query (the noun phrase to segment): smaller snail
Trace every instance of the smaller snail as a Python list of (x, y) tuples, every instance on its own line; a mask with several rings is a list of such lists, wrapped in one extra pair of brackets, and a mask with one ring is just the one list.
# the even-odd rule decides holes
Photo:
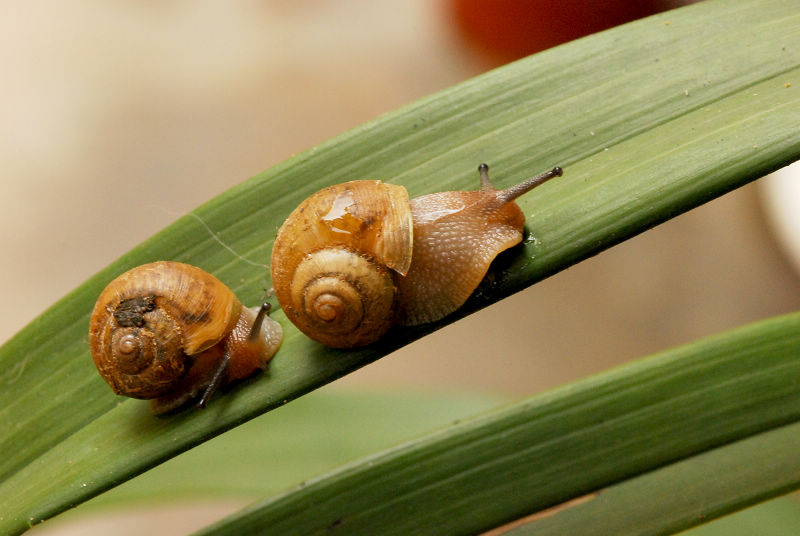
[(458, 309), (474, 291), (499, 253), (521, 242), (525, 217), (514, 199), (548, 180), (563, 175), (559, 167), (504, 190), (495, 189), (490, 180), (486, 163), (478, 167), (481, 183), (480, 190), (439, 192), (410, 199), (405, 188), (375, 180), (351, 181), (326, 188), (310, 196), (293, 211), (279, 230), (273, 248), (271, 264), (272, 281), (277, 298), (289, 320), (308, 336), (328, 346), (340, 348), (363, 346), (378, 340), (393, 324), (414, 325), (436, 321)]
[(247, 377), (266, 366), (282, 342), (282, 330), (279, 324), (268, 317), (269, 304), (250, 309), (243, 307), (232, 291), (214, 276), (196, 267), (178, 262), (159, 261), (134, 268), (122, 274), (110, 283), (99, 296), (90, 319), (89, 343), (93, 359), (101, 375), (117, 394), (142, 399), (151, 399), (151, 410), (156, 415), (174, 410), (199, 397), (198, 407), (205, 407), (210, 397), (219, 386)]

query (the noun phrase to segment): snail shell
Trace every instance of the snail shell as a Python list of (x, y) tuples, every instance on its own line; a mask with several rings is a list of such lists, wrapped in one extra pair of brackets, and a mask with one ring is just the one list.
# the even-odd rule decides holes
[(375, 181), (354, 181), (322, 189), (310, 197), (294, 210), (279, 231), (272, 252), (272, 281), (276, 296), (288, 318), (304, 332), (324, 344), (334, 347), (349, 347), (365, 345), (377, 339), (393, 324), (396, 307), (394, 273), (405, 274), (411, 265), (412, 241), (412, 221), (407, 191), (402, 187)]
[(224, 383), (245, 377), (265, 367), (281, 343), (282, 333), (279, 324), (263, 315), (256, 336), (249, 337), (258, 315), (243, 306), (230, 289), (215, 277), (200, 269), (183, 263), (161, 261), (140, 266), (124, 273), (110, 283), (99, 296), (90, 321), (89, 342), (93, 359), (101, 375), (117, 394), (142, 399), (153, 399), (152, 408), (155, 413), (162, 413), (177, 408), (210, 388), (217, 372), (217, 383)]
[(353, 181), (326, 188), (309, 197), (295, 209), (279, 230), (274, 244), (271, 265), (275, 293), (288, 318), (308, 336), (328, 346), (344, 348), (362, 346), (376, 341), (394, 324), (414, 325), (436, 321), (458, 309), (474, 291), (499, 253), (521, 242), (525, 217), (514, 199), (545, 181), (562, 174), (559, 167), (504, 190), (495, 189), (488, 178), (488, 165), (479, 166), (481, 189), (474, 191), (455, 191), (434, 193), (409, 200), (405, 188), (376, 181)]

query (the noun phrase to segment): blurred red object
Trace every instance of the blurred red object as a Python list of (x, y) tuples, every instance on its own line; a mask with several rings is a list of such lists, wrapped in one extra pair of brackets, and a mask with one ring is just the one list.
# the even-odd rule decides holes
[(505, 63), (556, 45), (627, 22), (688, 3), (680, 0), (643, 0), (639, 1), (623, 0), (448, 0), (450, 12), (458, 29), (470, 43), (487, 55), (492, 62)]

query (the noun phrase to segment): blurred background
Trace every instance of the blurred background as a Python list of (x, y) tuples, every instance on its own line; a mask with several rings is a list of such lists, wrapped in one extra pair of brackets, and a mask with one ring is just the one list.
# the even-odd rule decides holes
[[(193, 208), (265, 168), (374, 117), (507, 62), (570, 39), (687, 2), (624, 2), (485, 0), (342, 0), (242, 0), (231, 4), (209, 0), (119, 1), (114, 2), (38, 0), (6, 5), (0, 23), (0, 107), (0, 159), (3, 175), (0, 190), (0, 292), (7, 306), (0, 309), (0, 341), (4, 341), (58, 299), (126, 251)], [(436, 333), (338, 382), (339, 389), (428, 389), (525, 396), (638, 357), (752, 321), (799, 309), (800, 278), (792, 263), (791, 233), (772, 231), (784, 221), (774, 203), (787, 198), (780, 189), (751, 185), (680, 217)]]

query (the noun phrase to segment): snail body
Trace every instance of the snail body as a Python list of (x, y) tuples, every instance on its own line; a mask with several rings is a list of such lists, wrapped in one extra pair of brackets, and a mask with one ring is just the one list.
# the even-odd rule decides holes
[(103, 290), (96, 303), (90, 320), (89, 341), (93, 359), (101, 375), (117, 394), (142, 399), (151, 399), (152, 412), (158, 414), (173, 410), (202, 395), (200, 405), (204, 406), (217, 386), (247, 377), (266, 366), (282, 341), (282, 332), (278, 323), (267, 317), (268, 307), (258, 310), (245, 308), (229, 288), (211, 274), (193, 266), (177, 262), (159, 261), (134, 268), (120, 275)]
[(494, 188), (488, 176), (488, 166), (482, 164), (479, 168), (481, 186), (480, 190), (440, 192), (409, 199), (405, 188), (377, 181), (351, 181), (326, 188), (310, 196), (295, 209), (279, 230), (273, 248), (271, 264), (272, 280), (276, 296), (289, 320), (310, 337), (328, 346), (342, 348), (363, 346), (376, 341), (394, 324), (415, 325), (436, 321), (458, 309), (478, 286), (497, 254), (521, 242), (525, 217), (514, 199), (538, 185), (563, 173), (559, 167), (504, 190)]

